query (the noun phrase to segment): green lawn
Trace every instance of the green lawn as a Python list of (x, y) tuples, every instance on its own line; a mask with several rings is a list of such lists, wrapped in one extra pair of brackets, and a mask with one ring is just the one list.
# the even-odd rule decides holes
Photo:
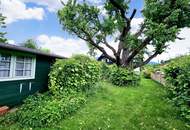
[(161, 86), (153, 81), (143, 79), (139, 87), (122, 88), (116, 87), (110, 84), (105, 82), (101, 83), (102, 89), (98, 91), (95, 95), (90, 98), (87, 104), (76, 113), (72, 116), (67, 119), (62, 121), (58, 124), (56, 128), (50, 130), (55, 130), (59, 129), (64, 130), (106, 130), (189, 130), (185, 126), (184, 122), (177, 118), (177, 112), (171, 104), (167, 102), (166, 97), (166, 93)]

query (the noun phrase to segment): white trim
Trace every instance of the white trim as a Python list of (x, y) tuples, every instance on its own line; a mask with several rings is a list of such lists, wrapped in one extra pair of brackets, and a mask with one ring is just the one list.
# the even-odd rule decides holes
[(16, 68), (16, 56), (11, 56), (11, 62), (10, 69), (10, 73), (9, 77), (4, 77), (6, 78), (1, 77), (0, 80), (0, 82), (9, 81), (24, 80), (26, 80), (35, 79), (36, 65), (36, 57), (31, 57), (32, 59), (32, 65), (31, 76), (16, 76), (15, 72)]
[(23, 84), (21, 82), (20, 87), (20, 94), (22, 92)]
[(31, 91), (32, 87), (32, 83), (30, 81), (29, 86), (29, 91)]

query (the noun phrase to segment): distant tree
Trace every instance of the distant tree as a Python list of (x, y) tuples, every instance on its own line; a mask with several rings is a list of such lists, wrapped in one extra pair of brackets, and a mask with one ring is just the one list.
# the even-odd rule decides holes
[(28, 48), (34, 49), (38, 49), (37, 43), (32, 39), (29, 39), (25, 41), (21, 46)]
[[(156, 56), (163, 53), (167, 47), (167, 43), (176, 39), (183, 39), (177, 36), (181, 29), (185, 27), (190, 27), (190, 0), (144, 0), (144, 9), (139, 11), (144, 16), (144, 20), (141, 24), (140, 28), (136, 33), (132, 33), (131, 27), (131, 23), (137, 13), (137, 9), (133, 9), (131, 14), (129, 14), (130, 10), (129, 8), (130, 0), (106, 0), (102, 5), (103, 9), (106, 10), (106, 14), (103, 15), (101, 10), (96, 6), (90, 4), (84, 0), (82, 3), (76, 0), (68, 0), (68, 3), (63, 3), (63, 8), (58, 11), (58, 15), (60, 22), (63, 26), (63, 29), (75, 35), (84, 40), (94, 49), (101, 51), (107, 59), (111, 60), (111, 61), (119, 66), (125, 67), (134, 68), (140, 67), (150, 62)], [(154, 49), (147, 59), (145, 59), (144, 55), (148, 48), (147, 46), (152, 46)], [(111, 38), (119, 43), (117, 50), (107, 41)], [(111, 50), (113, 54), (108, 54), (105, 48), (101, 46), (102, 44)], [(115, 37), (116, 34), (118, 34), (116, 38)]]
[(40, 51), (47, 53), (51, 53), (50, 49), (46, 48), (40, 48)]
[[(0, 28), (2, 29), (6, 27), (5, 24), (5, 20), (6, 16), (5, 18), (0, 12)], [(7, 39), (3, 36), (7, 33), (6, 32), (2, 32), (1, 30), (0, 35), (0, 43), (7, 43)]]

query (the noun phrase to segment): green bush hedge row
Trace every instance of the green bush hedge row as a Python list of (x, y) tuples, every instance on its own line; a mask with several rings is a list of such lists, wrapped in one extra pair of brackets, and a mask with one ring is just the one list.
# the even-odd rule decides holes
[(95, 84), (99, 81), (100, 77), (100, 63), (88, 57), (83, 56), (79, 55), (81, 56), (76, 56), (70, 59), (64, 60), (58, 60), (53, 66), (51, 72), (49, 76), (49, 86), (50, 90), (47, 94), (34, 95), (27, 98), (24, 103), (19, 109), (16, 113), (12, 113), (5, 116), (3, 119), (1, 117), (0, 123), (6, 125), (17, 122), (18, 125), (22, 128), (31, 128), (29, 127), (35, 128), (39, 128), (50, 127), (54, 125), (58, 122), (77, 110), (86, 102), (88, 95), (89, 97), (89, 92), (95, 88)]
[(136, 74), (134, 71), (126, 69), (127, 68), (123, 68), (113, 67), (111, 73), (110, 80), (112, 83), (112, 84), (123, 87), (131, 86), (135, 86), (139, 84), (140, 79), (140, 75)]
[(39, 94), (31, 96), (26, 99), (23, 104), (16, 113), (12, 113), (7, 115), (3, 118), (1, 118), (0, 123), (6, 125), (11, 124), (16, 122), (22, 128), (37, 128), (52, 127), (58, 122), (77, 110), (86, 102), (87, 98), (91, 92), (96, 88), (96, 83), (99, 83), (100, 78), (110, 80), (113, 84), (121, 86), (132, 85), (136, 84), (139, 80), (139, 76), (133, 72), (123, 68), (119, 68), (113, 65), (108, 66), (108, 65), (97, 61), (85, 56), (80, 55), (66, 60), (58, 60), (53, 66), (51, 71), (49, 75), (49, 87), (50, 91), (45, 94)]
[(50, 77), (49, 86), (50, 90), (56, 95), (60, 95), (61, 94), (63, 90), (67, 89), (69, 92), (69, 88), (70, 89), (80, 92), (78, 91), (82, 91), (84, 92), (90, 89), (99, 81), (101, 73), (100, 72), (100, 63), (88, 57), (82, 56), (76, 56), (71, 59), (65, 60), (59, 60), (53, 65), (52, 70), (49, 77)]
[(104, 63), (102, 63), (102, 77), (103, 75), (102, 79), (105, 79), (111, 82), (112, 84), (123, 87), (126, 87), (130, 85), (134, 86), (139, 84), (140, 79), (140, 75), (137, 74), (133, 71), (126, 68), (117, 67), (116, 65), (108, 65)]
[(179, 107), (181, 112), (181, 116), (183, 116), (186, 120), (190, 122), (190, 56), (184, 56), (173, 60), (169, 63), (167, 65), (165, 68), (165, 76), (168, 83), (167, 87), (169, 91), (169, 97), (175, 104), (175, 105)]

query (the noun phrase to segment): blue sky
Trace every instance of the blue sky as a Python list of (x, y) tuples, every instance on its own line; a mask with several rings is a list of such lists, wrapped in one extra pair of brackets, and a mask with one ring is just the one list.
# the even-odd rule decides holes
[[(62, 30), (62, 26), (60, 25), (56, 14), (57, 10), (61, 8), (62, 6), (58, 0), (1, 0), (1, 11), (7, 18), (7, 27), (5, 30), (7, 33), (6, 38), (9, 38), (10, 43), (15, 44), (21, 43), (26, 40), (30, 38), (34, 39), (38, 42), (39, 46), (43, 47), (50, 48), (53, 53), (55, 53), (66, 56), (70, 56), (77, 53), (83, 53), (83, 54), (87, 53), (88, 49), (85, 42), (73, 36)], [(180, 45), (183, 43), (180, 41), (175, 41), (178, 43), (173, 45), (166, 51), (169, 52), (162, 55), (154, 60), (160, 60), (164, 58), (166, 59), (167, 54), (167, 58), (172, 57), (187, 52), (190, 44), (190, 36), (184, 36), (188, 38), (183, 42), (184, 46)], [(142, 16), (140, 12), (143, 8), (143, 0), (131, 0), (130, 9), (130, 15), (134, 8), (138, 9), (138, 13), (137, 13), (132, 25), (135, 31), (138, 26), (143, 20)], [(95, 2), (99, 6), (102, 1), (100, 0), (87, 0), (94, 4)], [(182, 34), (187, 35), (190, 31), (189, 29), (182, 30)], [(112, 42), (113, 46), (117, 46), (117, 44)], [(62, 0), (66, 2), (68, 0)]]
[[(34, 19), (26, 20), (20, 20), (7, 25), (7, 27), (6, 29), (7, 35), (6, 35), (8, 39), (13, 39), (16, 43), (20, 43), (27, 39), (31, 38), (35, 38), (41, 34), (45, 34), (49, 36), (54, 35), (66, 38), (66, 39), (71, 37), (68, 33), (63, 31), (61, 26), (59, 23), (56, 13), (56, 11), (54, 12), (50, 12), (45, 6), (39, 5), (34, 2), (25, 3), (26, 7), (29, 8), (36, 8), (34, 7), (42, 8), (45, 10), (45, 14), (43, 20), (39, 21), (40, 20), (32, 20)], [(130, 5), (130, 7), (131, 9), (136, 8), (136, 9), (141, 10), (143, 7), (143, 2), (140, 0), (132, 0), (132, 2)], [(136, 17), (142, 17), (142, 16), (139, 10), (138, 12), (136, 15)]]

